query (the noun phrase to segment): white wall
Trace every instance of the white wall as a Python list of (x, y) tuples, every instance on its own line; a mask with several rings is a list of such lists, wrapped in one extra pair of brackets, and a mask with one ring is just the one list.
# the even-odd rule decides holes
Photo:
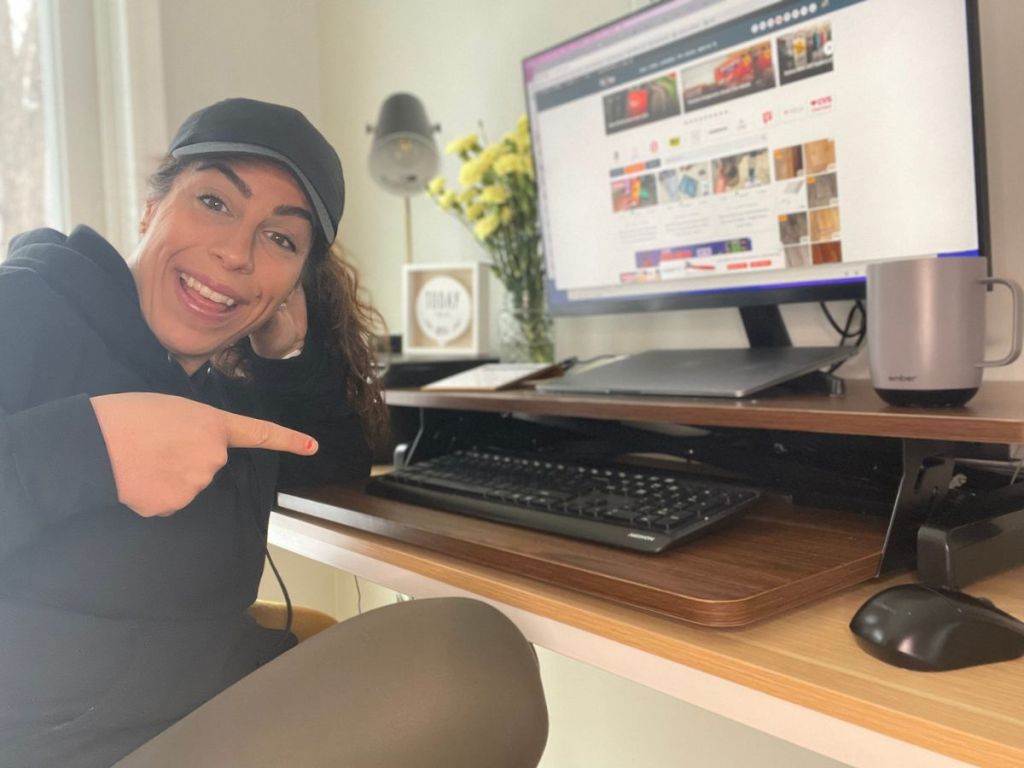
[(218, 100), (230, 97), (248, 97), (294, 106), (315, 123), (321, 123), (321, 70), (317, 40), (320, 0), (161, 0), (161, 27), (164, 58), (164, 83), (169, 138), (192, 111)]

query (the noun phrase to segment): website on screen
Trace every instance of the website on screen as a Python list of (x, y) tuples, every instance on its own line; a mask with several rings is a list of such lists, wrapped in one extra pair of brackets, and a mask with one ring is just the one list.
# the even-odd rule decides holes
[(700, 15), (690, 14), (612, 39), (577, 40), (571, 55), (527, 70), (548, 270), (557, 289), (576, 299), (683, 290), (691, 280), (702, 289), (749, 283), (766, 284), (863, 275), (863, 263), (881, 258), (978, 250), (972, 131), (963, 3), (958, 0), (822, 0), (778, 3), (705, 3)]

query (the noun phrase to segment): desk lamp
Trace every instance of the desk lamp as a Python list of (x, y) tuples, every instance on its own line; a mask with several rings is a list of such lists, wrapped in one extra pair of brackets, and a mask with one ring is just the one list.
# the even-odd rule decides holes
[(437, 173), (440, 155), (433, 135), (440, 130), (440, 125), (430, 123), (422, 102), (410, 93), (395, 93), (386, 98), (381, 106), (376, 125), (367, 125), (367, 132), (374, 134), (369, 159), (369, 167), (374, 180), (386, 190), (404, 196), (406, 233), (406, 263), (412, 263), (411, 194), (423, 192), (428, 181)]

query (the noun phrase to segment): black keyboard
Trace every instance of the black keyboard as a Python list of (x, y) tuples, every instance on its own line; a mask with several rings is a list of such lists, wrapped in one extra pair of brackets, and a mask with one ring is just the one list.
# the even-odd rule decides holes
[(667, 471), (624, 465), (602, 465), (485, 450), (463, 450), (426, 460), (371, 480), (366, 489), (372, 494), (624, 548), (655, 553), (699, 535), (743, 509), (761, 495), (758, 490)]

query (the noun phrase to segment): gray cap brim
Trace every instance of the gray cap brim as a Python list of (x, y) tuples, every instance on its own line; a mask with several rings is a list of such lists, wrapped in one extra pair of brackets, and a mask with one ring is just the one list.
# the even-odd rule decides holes
[(249, 155), (268, 158), (276, 161), (288, 168), (300, 183), (312, 203), (317, 220), (328, 244), (333, 243), (336, 233), (326, 208), (310, 181), (290, 159), (275, 150), (252, 144), (232, 142), (201, 142), (180, 147), (170, 152), (174, 158), (188, 158), (230, 153), (234, 154)]

